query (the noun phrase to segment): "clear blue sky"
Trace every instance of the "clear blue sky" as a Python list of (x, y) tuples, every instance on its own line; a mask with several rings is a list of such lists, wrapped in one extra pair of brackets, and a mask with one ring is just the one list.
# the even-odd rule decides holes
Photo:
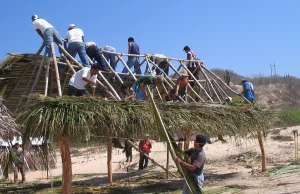
[(157, 53), (166, 55), (170, 57), (185, 58), (185, 54), (182, 50), (185, 45), (189, 45), (204, 62), (207, 67), (229, 69), (246, 76), (251, 76), (261, 73), (265, 75), (271, 74), (269, 64), (275, 61), (277, 66), (277, 73), (282, 75), (287, 73), (300, 77), (300, 59), (299, 55), (300, 49), (300, 0), (205, 0), (190, 0), (186, 1), (172, 0), (153, 0), (149, 1), (133, 0), (88, 0), (84, 1), (74, 0), (53, 0), (49, 1), (17, 0), (1, 1), (0, 14), (1, 35), (0, 58), (3, 59), (6, 53), (35, 53), (43, 42), (32, 27), (31, 16), (36, 14), (50, 22), (59, 32), (61, 36), (65, 36), (69, 24), (73, 23), (84, 31), (86, 41), (94, 41), (102, 46), (109, 45), (116, 47), (118, 52), (127, 53), (127, 38), (132, 36), (140, 46), (141, 53)]

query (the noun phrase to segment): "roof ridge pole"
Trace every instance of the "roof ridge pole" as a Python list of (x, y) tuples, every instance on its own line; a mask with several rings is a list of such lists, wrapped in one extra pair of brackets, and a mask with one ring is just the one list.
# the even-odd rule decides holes
[(54, 43), (52, 41), (51, 43), (51, 47), (53, 62), (55, 70), (56, 76), (56, 80), (58, 89), (58, 93), (59, 97), (62, 97), (62, 93), (61, 88), (60, 78), (58, 70), (58, 66), (57, 64), (55, 51), (54, 47)]
[(38, 68), (37, 74), (35, 78), (34, 82), (31, 88), (29, 95), (27, 99), (27, 101), (25, 105), (25, 108), (27, 108), (29, 104), (29, 103), (31, 100), (31, 96), (34, 91), (39, 79), (40, 75), (44, 62), (44, 61), (46, 57), (46, 50), (45, 48), (45, 52), (43, 57), (40, 63), (39, 70)]
[[(98, 73), (100, 76), (109, 87), (113, 93), (115, 98), (118, 100), (122, 100), (121, 99), (118, 94), (115, 90), (103, 75), (100, 70)], [(89, 61), (92, 65), (92, 60), (88, 57), (90, 56), (87, 56), (89, 60)], [(100, 82), (98, 79), (97, 80)], [(110, 94), (112, 95), (111, 92)]]
[(201, 64), (200, 63), (196, 63), (197, 65), (200, 69), (200, 70), (204, 76), (208, 83), (208, 84), (212, 89), (218, 99), (221, 104), (222, 102), (219, 97), (217, 93), (210, 80), (206, 74), (201, 67)]
[(182, 66), (189, 74), (194, 80), (199, 87), (203, 90), (211, 102), (213, 102), (212, 98), (210, 96), (205, 89), (199, 82), (195, 77), (183, 63), (184, 62), (180, 61), (180, 66)]
[[(215, 74), (207, 68), (204, 66), (201, 67), (207, 71), (218, 80), (227, 88), (235, 94), (238, 95), (240, 94), (231, 88), (225, 83), (224, 83), (222, 79), (220, 78)], [(250, 104), (253, 104), (243, 96), (241, 96), (244, 100)]]
[[(203, 102), (204, 102), (203, 98), (198, 94), (197, 93), (190, 85), (191, 84), (188, 84), (188, 88)], [(174, 70), (174, 72), (180, 76), (181, 78), (181, 75), (171, 63), (167, 60), (167, 62), (168, 62), (170, 67)]]

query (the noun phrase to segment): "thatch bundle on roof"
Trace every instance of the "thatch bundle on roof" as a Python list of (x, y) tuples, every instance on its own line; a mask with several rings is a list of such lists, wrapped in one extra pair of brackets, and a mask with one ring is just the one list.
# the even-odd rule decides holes
[(11, 113), (6, 107), (6, 106), (2, 104), (2, 99), (1, 97), (0, 102), (0, 139), (1, 139), (6, 141), (13, 138), (13, 136), (20, 135), (20, 133), (18, 130), (18, 126), (15, 122), (15, 117), (14, 119)]
[[(130, 102), (116, 101), (105, 101), (92, 98), (80, 98), (70, 97), (56, 98), (37, 96), (35, 98), (38, 102), (30, 107), (28, 111), (24, 112), (18, 119), (25, 125), (25, 133), (31, 137), (36, 137), (45, 136), (49, 130), (51, 139), (66, 134), (77, 138), (84, 137), (88, 130), (92, 135), (99, 136), (107, 135), (109, 131), (117, 137), (140, 137), (144, 133), (150, 133), (153, 139), (159, 139), (160, 133), (153, 118), (152, 111), (147, 102), (129, 101)], [(163, 120), (170, 133), (181, 133), (185, 128), (200, 134), (206, 134), (212, 136), (216, 136), (220, 134), (235, 136), (239, 137), (248, 135), (250, 133), (266, 129), (270, 127), (273, 116), (271, 112), (262, 111), (247, 105), (235, 106), (229, 106), (206, 104), (191, 104), (173, 103), (165, 104), (157, 104)]]

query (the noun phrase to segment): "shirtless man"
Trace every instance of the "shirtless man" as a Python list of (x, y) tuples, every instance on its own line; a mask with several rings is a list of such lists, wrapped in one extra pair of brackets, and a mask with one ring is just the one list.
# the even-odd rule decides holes
[[(181, 77), (177, 79), (176, 88), (176, 90), (175, 95), (178, 101), (183, 102), (182, 99), (187, 93), (188, 84), (189, 78), (189, 76), (186, 70), (185, 70), (181, 73)], [(179, 98), (180, 97), (182, 98)]]

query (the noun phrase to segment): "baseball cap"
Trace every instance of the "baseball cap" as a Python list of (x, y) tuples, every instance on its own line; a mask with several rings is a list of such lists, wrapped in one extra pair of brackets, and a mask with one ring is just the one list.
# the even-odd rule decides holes
[(75, 27), (75, 24), (71, 24), (70, 23), (69, 28), (74, 27)]
[(38, 15), (34, 15), (31, 17), (32, 21), (33, 21), (39, 18)]

